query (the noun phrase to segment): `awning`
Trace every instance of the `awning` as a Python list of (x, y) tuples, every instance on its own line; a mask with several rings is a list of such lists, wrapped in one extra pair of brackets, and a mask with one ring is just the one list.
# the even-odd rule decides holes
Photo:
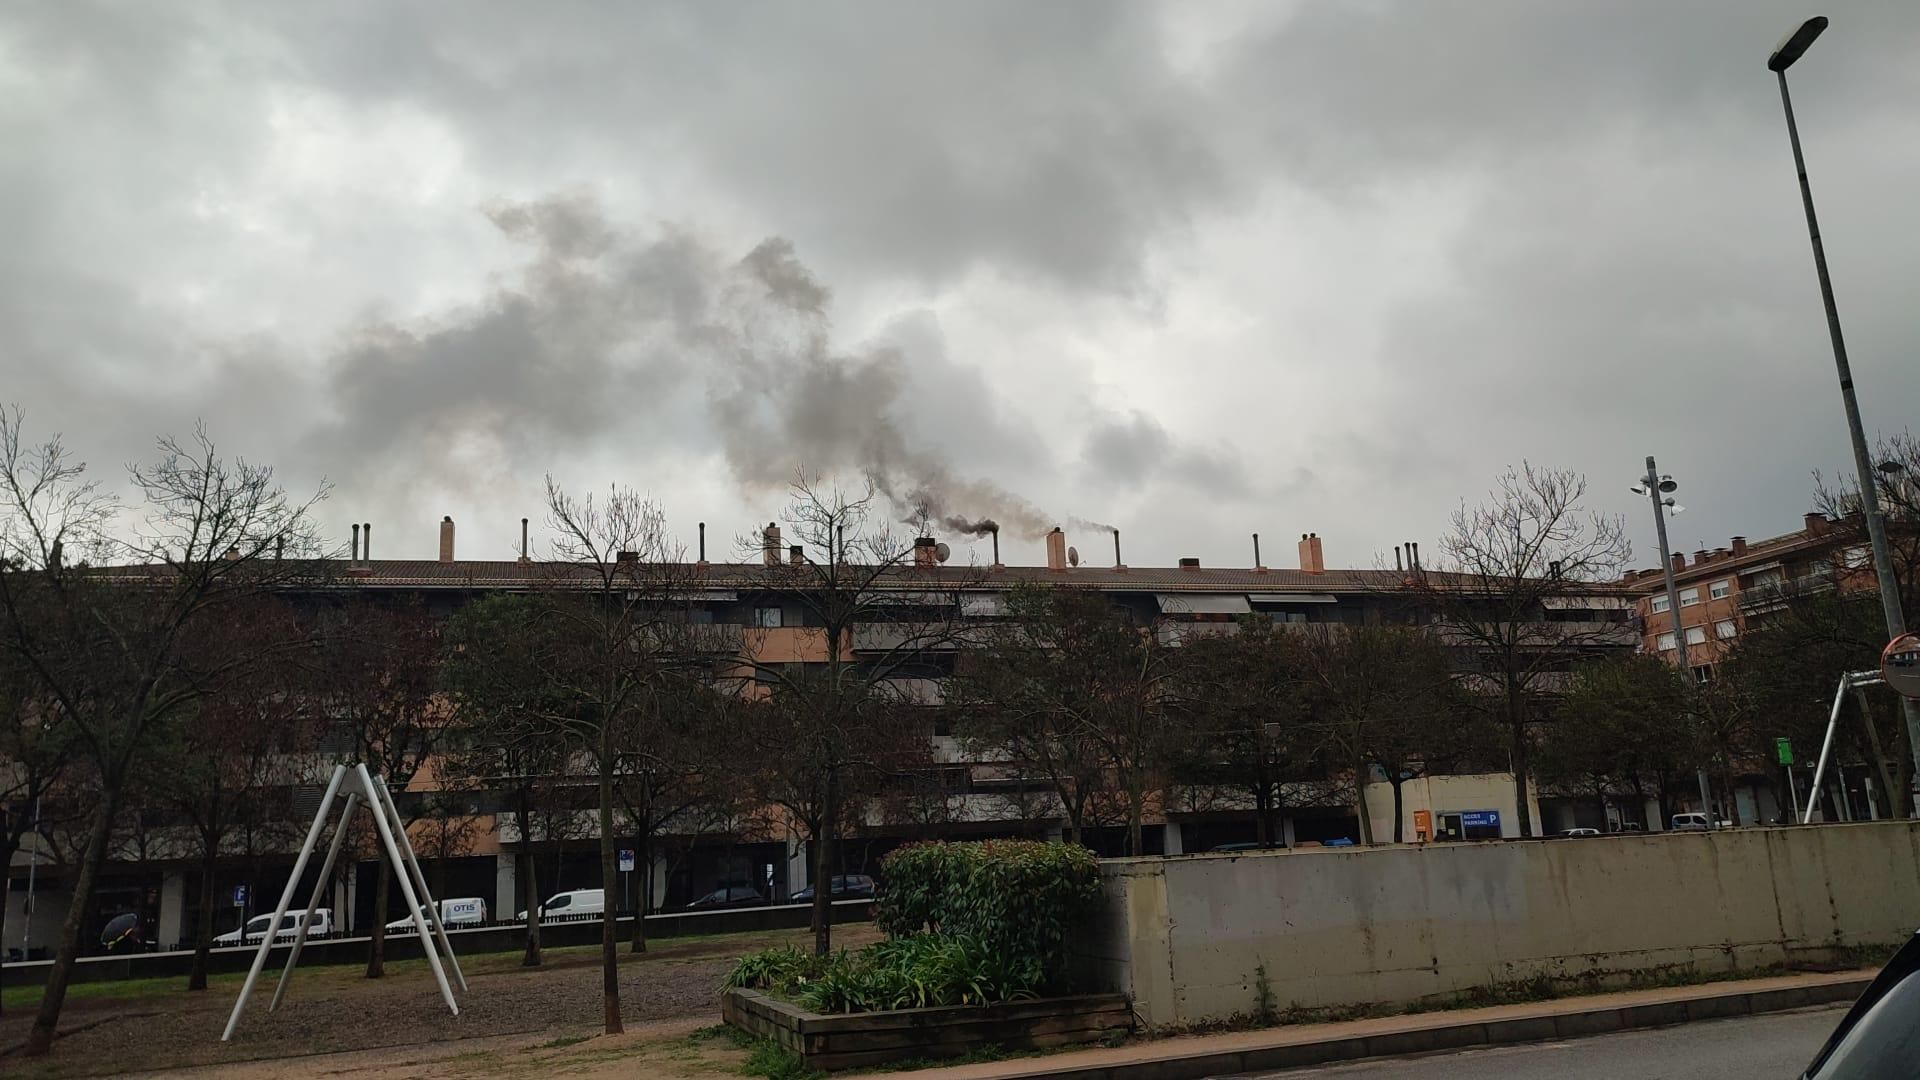
[(1548, 609), (1564, 610), (1568, 609), (1583, 610), (1626, 609), (1634, 606), (1634, 598), (1612, 594), (1584, 596), (1549, 596), (1542, 598), (1542, 605)]
[(1005, 596), (1001, 593), (963, 593), (960, 598), (960, 610), (963, 615), (974, 617), (994, 617), (1009, 614)]
[(1337, 603), (1339, 598), (1328, 594), (1303, 594), (1254, 594), (1247, 597), (1253, 604)]
[(1225, 594), (1194, 593), (1190, 594), (1154, 594), (1161, 612), (1172, 614), (1247, 614), (1253, 611), (1245, 594)]

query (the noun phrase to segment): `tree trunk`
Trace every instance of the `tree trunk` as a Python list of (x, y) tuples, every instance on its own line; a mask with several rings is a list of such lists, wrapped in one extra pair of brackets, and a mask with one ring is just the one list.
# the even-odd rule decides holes
[(527, 837), (523, 827), (520, 860), (524, 874), (522, 880), (522, 895), (526, 913), (525, 924), (525, 947), (522, 964), (526, 967), (536, 967), (542, 964), (540, 896), (537, 885), (537, 858), (528, 848)]
[(190, 992), (207, 990), (208, 964), (213, 932), (218, 842), (217, 838), (203, 846), (200, 888), (200, 905), (196, 920), (194, 954), (187, 987)]
[[(6, 818), (8, 828), (6, 844), (0, 847), (0, 943), (5, 942), (6, 911), (11, 888), (10, 869), (24, 833), (16, 833), (12, 827), (13, 823), (8, 811), (0, 808), (0, 818)], [(0, 1015), (4, 1015), (4, 1007), (0, 1005)]]
[(1366, 846), (1373, 846), (1374, 842), (1370, 813), (1367, 803), (1366, 794), (1367, 781), (1369, 773), (1367, 767), (1363, 764), (1356, 763), (1354, 767), (1354, 786), (1356, 798), (1356, 806), (1361, 843)]
[(631, 938), (631, 951), (637, 955), (647, 951), (646, 933), (644, 921), (650, 901), (652, 864), (650, 838), (652, 827), (650, 809), (643, 813), (639, 831), (635, 838), (635, 878), (637, 885), (637, 893), (634, 906), (634, 923)]
[(1389, 774), (1389, 780), (1392, 788), (1393, 822), (1393, 843), (1398, 844), (1404, 843), (1404, 788), (1405, 778), (1402, 770), (1396, 767)]
[(96, 809), (71, 895), (71, 900), (62, 927), (61, 941), (47, 979), (37, 1014), (27, 1040), (25, 1054), (29, 1057), (43, 1056), (51, 1050), (68, 987), (80, 950), (80, 940), (100, 867), (103, 862), (120, 794), (117, 784), (107, 786)]
[(831, 947), (831, 920), (832, 848), (837, 821), (837, 794), (834, 771), (828, 770), (823, 778), (823, 801), (819, 825), (814, 829), (811, 873), (814, 892), (812, 907), (812, 923), (815, 956), (828, 957)]
[(1129, 856), (1144, 856), (1143, 831), (1143, 812), (1144, 790), (1129, 790), (1128, 796), (1127, 847)]
[(384, 948), (386, 937), (385, 925), (389, 920), (389, 893), (391, 886), (391, 863), (382, 844), (377, 864), (374, 916), (369, 932), (369, 957), (365, 978), (374, 979), (384, 977)]
[(1263, 848), (1272, 846), (1271, 792), (1269, 787), (1263, 780), (1255, 790), (1256, 812), (1256, 840)]
[(1508, 714), (1511, 742), (1510, 752), (1513, 771), (1518, 829), (1521, 837), (1533, 837), (1534, 829), (1528, 795), (1529, 750), (1526, 735), (1526, 720), (1524, 703), (1517, 689), (1510, 687), (1508, 693)]
[(599, 842), (603, 899), (601, 947), (603, 984), (604, 1028), (606, 1035), (623, 1033), (620, 1011), (618, 974), (616, 869), (616, 840), (613, 834), (613, 724), (603, 716), (599, 760), (599, 803), (598, 808)]

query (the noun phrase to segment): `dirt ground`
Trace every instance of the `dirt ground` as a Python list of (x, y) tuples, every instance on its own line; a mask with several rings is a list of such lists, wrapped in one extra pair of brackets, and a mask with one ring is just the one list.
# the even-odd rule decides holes
[[(242, 1078), (369, 1074), (460, 1078), (606, 1074), (688, 1076), (731, 1070), (745, 1055), (729, 1041), (695, 1033), (718, 1022), (718, 984), (736, 957), (768, 946), (808, 942), (805, 930), (662, 940), (640, 957), (621, 952), (621, 1002), (627, 1035), (602, 1037), (598, 946), (548, 951), (542, 968), (520, 968), (518, 952), (462, 958), (469, 985), (458, 1018), (448, 1014), (424, 961), (389, 963), (384, 980), (365, 980), (358, 966), (297, 970), (280, 1011), (267, 1013), (274, 983), (264, 974), (232, 1043), (217, 1041), (242, 982), (239, 974), (215, 976), (211, 990), (193, 995), (181, 989), (185, 980), (78, 986), (63, 1010), (60, 1040), (47, 1058), (27, 1061), (17, 1052), (31, 1023), (32, 1003), (10, 993), (0, 1025), (0, 1076), (29, 1078), (165, 1072), (189, 1068), (197, 1075)], [(844, 926), (835, 928), (835, 945), (856, 948), (878, 937), (870, 926)]]

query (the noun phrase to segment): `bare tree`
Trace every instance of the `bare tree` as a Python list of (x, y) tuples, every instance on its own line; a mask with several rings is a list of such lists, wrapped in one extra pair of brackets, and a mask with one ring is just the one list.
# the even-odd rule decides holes
[[(73, 750), (70, 727), (63, 722), (63, 713), (44, 698), (19, 655), (0, 647), (0, 898), (10, 889), (15, 855), (22, 850), (28, 834), (45, 828), (49, 800), (55, 799), (68, 773), (68, 762)], [(4, 941), (6, 903), (0, 901), (0, 941)], [(45, 846), (40, 837), (35, 837), (36, 848)]]
[[(416, 604), (389, 605), (369, 597), (354, 597), (323, 616), (311, 697), (339, 740), (350, 746), (349, 759), (363, 763), (393, 791), (406, 828), (418, 815), (418, 802), (406, 794), (416, 775), (425, 769), (457, 722), (455, 704), (441, 693), (440, 623)], [(389, 913), (392, 865), (376, 851), (373, 917), (366, 978), (383, 977), (386, 929)]]
[[(777, 525), (746, 545), (745, 585), (790, 604), (803, 616), (801, 628), (755, 625), (746, 643), (748, 695), (767, 699), (745, 711), (765, 739), (753, 765), (757, 784), (767, 798), (783, 806), (808, 839), (814, 895), (813, 926), (817, 954), (830, 950), (833, 849), (850, 804), (871, 792), (880, 778), (928, 766), (931, 732), (924, 716), (910, 708), (914, 682), (940, 677), (939, 656), (968, 639), (960, 596), (980, 578), (971, 569), (939, 567), (928, 544), (905, 545), (874, 517), (875, 494), (871, 484), (859, 495), (828, 487), (804, 474), (795, 481), (785, 519), (795, 547), (783, 553)], [(789, 634), (811, 661), (768, 661), (769, 644), (777, 633)]]
[(1457, 509), (1441, 542), (1437, 566), (1417, 569), (1406, 579), (1405, 590), (1449, 645), (1470, 655), (1473, 669), (1462, 680), (1463, 688), (1505, 727), (1521, 835), (1535, 834), (1528, 796), (1529, 758), (1533, 726), (1544, 718), (1542, 699), (1563, 690), (1571, 665), (1592, 652), (1630, 639), (1624, 625), (1601, 619), (1571, 619), (1564, 616), (1580, 598), (1606, 594), (1631, 551), (1622, 517), (1587, 512), (1582, 505), (1587, 482), (1577, 473), (1525, 465), (1505, 472), (1482, 505)]
[(86, 911), (128, 780), (155, 727), (188, 705), (229, 672), (258, 661), (262, 650), (251, 646), (225, 656), (208, 656), (186, 648), (195, 628), (239, 602), (311, 574), (321, 547), (310, 513), (314, 500), (290, 500), (267, 467), (223, 459), (204, 430), (185, 443), (164, 437), (155, 463), (130, 468), (131, 485), (140, 498), (135, 519), (118, 528), (121, 504), (90, 481), (56, 436), (37, 445), (24, 442), (19, 411), (0, 413), (0, 646), (13, 654), (74, 736), (75, 752), (98, 777), (99, 789), (56, 956), (26, 1048), (30, 1056), (49, 1051), (80, 946)]

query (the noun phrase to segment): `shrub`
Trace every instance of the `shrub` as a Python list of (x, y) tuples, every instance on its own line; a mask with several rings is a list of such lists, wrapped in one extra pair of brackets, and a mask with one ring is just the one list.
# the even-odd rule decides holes
[(1039, 966), (1042, 984), (1055, 984), (1065, 973), (1068, 934), (1088, 917), (1099, 896), (1098, 862), (1092, 852), (1076, 845), (1027, 841), (986, 841), (967, 843), (936, 842), (910, 845), (890, 853), (882, 864), (887, 887), (879, 899), (878, 926), (892, 938), (925, 933), (977, 940), (992, 955)]

